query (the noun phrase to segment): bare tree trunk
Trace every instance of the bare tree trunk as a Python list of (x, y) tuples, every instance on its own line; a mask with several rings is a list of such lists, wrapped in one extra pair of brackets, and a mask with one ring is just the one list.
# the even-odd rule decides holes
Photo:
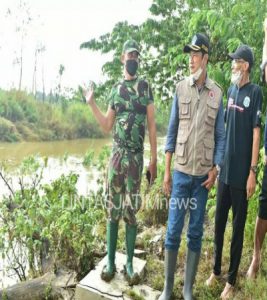
[[(22, 80), (23, 70), (23, 46), (21, 45), (20, 60), (20, 72), (19, 87), (19, 91), (21, 91)], [(22, 38), (22, 42), (23, 44), (23, 40)]]
[(36, 99), (36, 81), (37, 65), (37, 49), (35, 50), (35, 54), (34, 69), (33, 74), (32, 89), (32, 93)]
[(43, 88), (42, 99), (44, 103), (45, 100), (45, 88), (44, 73), (44, 65), (42, 65), (42, 84)]
[(77, 283), (76, 278), (76, 274), (74, 271), (66, 270), (59, 270), (56, 275), (52, 272), (47, 273), (41, 277), (14, 285), (4, 290), (0, 290), (0, 299), (4, 299), (5, 296), (9, 300), (35, 300), (50, 299), (50, 297), (53, 299), (74, 299), (75, 288)]

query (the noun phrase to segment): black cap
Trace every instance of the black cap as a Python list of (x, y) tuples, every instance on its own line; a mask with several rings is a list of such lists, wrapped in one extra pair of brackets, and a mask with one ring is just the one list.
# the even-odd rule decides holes
[(191, 43), (192, 44), (189, 44), (184, 47), (184, 51), (185, 53), (189, 53), (191, 51), (201, 51), (205, 53), (209, 53), (210, 47), (209, 40), (207, 36), (201, 33), (197, 33), (197, 34), (193, 36)]
[(249, 63), (250, 67), (252, 67), (254, 62), (254, 56), (251, 48), (247, 45), (242, 45), (237, 48), (237, 49), (234, 53), (230, 53), (228, 56), (232, 59), (242, 59), (247, 62)]

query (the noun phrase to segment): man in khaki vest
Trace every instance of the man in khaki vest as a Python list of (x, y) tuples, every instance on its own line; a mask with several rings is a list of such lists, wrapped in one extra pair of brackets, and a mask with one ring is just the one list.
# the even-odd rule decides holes
[[(165, 150), (166, 155), (164, 185), (165, 193), (170, 194), (168, 224), (165, 243), (165, 280), (164, 289), (159, 300), (166, 300), (170, 299), (173, 288), (177, 257), (186, 212), (189, 211), (189, 223), (187, 231), (187, 241), (188, 249), (186, 262), (183, 293), (184, 299), (193, 300), (192, 290), (200, 255), (205, 210), (209, 190), (213, 185), (217, 176), (217, 170), (223, 161), (225, 137), (222, 97), (222, 90), (215, 82), (208, 78), (206, 69), (210, 50), (209, 39), (203, 34), (198, 33), (193, 38), (191, 44), (184, 46), (184, 52), (189, 54), (189, 64), (190, 76), (178, 82), (171, 112)], [(170, 169), (172, 157), (174, 155), (174, 167), (171, 191), (171, 173)]]

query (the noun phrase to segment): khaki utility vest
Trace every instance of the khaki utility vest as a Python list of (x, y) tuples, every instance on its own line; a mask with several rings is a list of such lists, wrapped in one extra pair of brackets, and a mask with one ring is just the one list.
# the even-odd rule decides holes
[(205, 84), (201, 92), (199, 92), (197, 87), (194, 83), (192, 78), (188, 77), (177, 83), (176, 92), (178, 98), (179, 116), (179, 125), (176, 143), (176, 147), (174, 157), (174, 169), (187, 174), (197, 176), (206, 175), (213, 166), (213, 158), (215, 141), (214, 132), (216, 119), (222, 97), (222, 90), (216, 83), (207, 77)]

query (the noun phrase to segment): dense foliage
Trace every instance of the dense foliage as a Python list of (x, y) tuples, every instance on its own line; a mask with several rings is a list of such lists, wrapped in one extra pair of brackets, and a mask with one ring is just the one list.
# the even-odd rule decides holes
[[(140, 44), (142, 49), (141, 66), (140, 74), (149, 80), (152, 86), (157, 110), (156, 118), (159, 131), (165, 134), (169, 110), (170, 101), (174, 91), (176, 82), (188, 73), (187, 66), (187, 56), (183, 54), (183, 46), (190, 41), (195, 32), (205, 32), (210, 38), (212, 49), (209, 61), (209, 75), (221, 85), (225, 95), (230, 82), (230, 64), (227, 54), (235, 50), (238, 45), (242, 43), (248, 44), (253, 48), (255, 56), (255, 66), (251, 75), (252, 82), (260, 83), (260, 74), (259, 67), (261, 60), (263, 41), (262, 23), (267, 10), (267, 0), (251, 0), (245, 1), (237, 0), (225, 1), (211, 0), (207, 1), (183, 0), (153, 0), (150, 9), (150, 17), (139, 26), (130, 24), (126, 21), (122, 21), (116, 24), (112, 31), (81, 44), (81, 48), (113, 54), (113, 59), (103, 65), (103, 71), (107, 76), (107, 80), (96, 88), (96, 97), (103, 111), (107, 106), (106, 100), (112, 86), (122, 75), (122, 67), (120, 59), (123, 42), (129, 38), (135, 38)], [(91, 114), (85, 106), (80, 103), (78, 91), (74, 92), (74, 99), (66, 99), (56, 94), (55, 103), (49, 103), (46, 98), (45, 105), (22, 92), (11, 91), (7, 93), (1, 91), (0, 98), (0, 140), (5, 141), (70, 139), (82, 137), (101, 137), (102, 135)], [(267, 89), (263, 87), (264, 95), (267, 96)]]
[(79, 196), (76, 186), (78, 175), (74, 173), (63, 175), (50, 184), (43, 184), (43, 171), (47, 164), (47, 160), (42, 160), (37, 157), (31, 157), (25, 158), (17, 172), (19, 187), (18, 191), (13, 190), (11, 175), (6, 170), (4, 166), (0, 169), (0, 178), (4, 180), (10, 191), (9, 196), (4, 196), (0, 203), (0, 252), (6, 260), (9, 269), (16, 273), (20, 280), (26, 280), (29, 275), (33, 277), (40, 275), (45, 271), (46, 260), (49, 258), (50, 263), (55, 269), (63, 265), (75, 270), (79, 276), (83, 276), (93, 267), (94, 259), (94, 253), (104, 249), (103, 236), (100, 231), (105, 227), (105, 214), (103, 198), (104, 182), (106, 171), (106, 163), (109, 152), (109, 148), (104, 148), (98, 159), (94, 161), (99, 173), (98, 188), (86, 196)]
[[(196, 32), (204, 32), (209, 36), (212, 47), (209, 63), (209, 75), (221, 85), (225, 93), (230, 83), (230, 64), (227, 54), (233, 51), (242, 43), (250, 45), (254, 51), (255, 57), (255, 67), (251, 76), (252, 82), (260, 83), (260, 75), (259, 66), (261, 62), (263, 39), (263, 22), (267, 9), (267, 0), (251, 0), (245, 1), (237, 0), (225, 1), (211, 0), (207, 1), (183, 0), (153, 0), (150, 10), (151, 17), (139, 26), (128, 24), (126, 20), (115, 25), (112, 31), (92, 40), (83, 43), (80, 47), (103, 53), (113, 52), (113, 60), (103, 65), (103, 70), (109, 79), (99, 88), (100, 94), (107, 95), (110, 88), (121, 76), (121, 67), (120, 58), (123, 42), (129, 38), (135, 38), (142, 46), (141, 73), (151, 82), (156, 99), (158, 109), (157, 113), (167, 117), (165, 108), (166, 104), (165, 100), (171, 99), (177, 81), (187, 74), (187, 56), (183, 54), (183, 48), (191, 39)], [(265, 87), (263, 94), (267, 95)]]

